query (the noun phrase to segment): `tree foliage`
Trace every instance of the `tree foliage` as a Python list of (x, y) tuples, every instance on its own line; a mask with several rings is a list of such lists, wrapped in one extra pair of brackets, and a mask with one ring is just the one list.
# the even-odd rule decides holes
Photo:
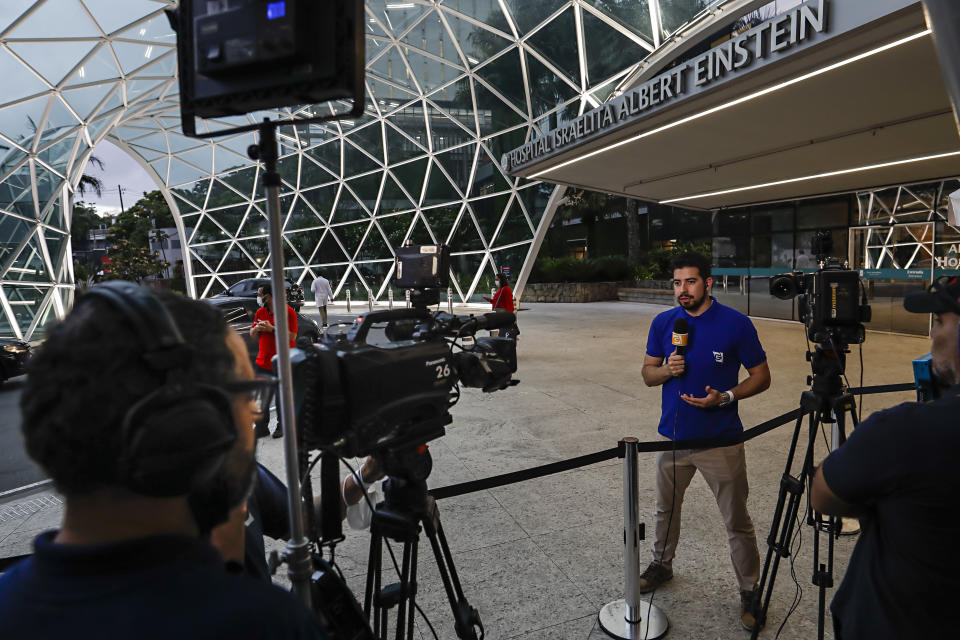
[(106, 279), (122, 279), (139, 282), (145, 277), (160, 275), (171, 265), (160, 257), (159, 253), (149, 250), (150, 238), (156, 239), (156, 228), (173, 226), (174, 222), (169, 208), (158, 190), (145, 194), (140, 200), (117, 216), (107, 235), (107, 241), (110, 246), (108, 256), (111, 262), (107, 267), (110, 271), (104, 274)]

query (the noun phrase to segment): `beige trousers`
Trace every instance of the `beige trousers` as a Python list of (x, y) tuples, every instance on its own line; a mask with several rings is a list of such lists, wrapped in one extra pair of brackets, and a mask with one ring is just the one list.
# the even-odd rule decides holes
[(721, 448), (702, 450), (676, 450), (657, 453), (656, 535), (653, 548), (654, 559), (671, 569), (679, 538), (682, 506), (685, 491), (697, 470), (701, 473), (714, 494), (726, 527), (732, 562), (740, 591), (753, 590), (759, 580), (760, 560), (754, 528), (746, 506), (749, 491), (743, 443)]

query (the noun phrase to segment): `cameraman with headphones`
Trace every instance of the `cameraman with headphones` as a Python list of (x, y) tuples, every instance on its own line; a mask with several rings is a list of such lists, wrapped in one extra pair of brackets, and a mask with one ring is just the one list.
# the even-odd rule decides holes
[(960, 483), (957, 466), (960, 455), (960, 341), (960, 278), (945, 275), (923, 292), (910, 293), (903, 302), (907, 312), (933, 314), (931, 354), (934, 378), (942, 393), (938, 400), (924, 404), (910, 402), (875, 413), (857, 427), (843, 445), (825, 458), (813, 480), (810, 498), (814, 509), (823, 514), (859, 517), (862, 532), (851, 555), (846, 573), (831, 605), (835, 639), (954, 638), (960, 623), (956, 600), (960, 587), (960, 555), (954, 550), (960, 535), (960, 513), (957, 509)]
[(33, 556), (0, 575), (0, 625), (5, 637), (136, 638), (324, 638), (316, 619), (292, 594), (272, 585), (227, 573), (222, 556), (209, 544), (210, 531), (229, 519), (242, 539), (245, 502), (252, 487), (255, 471), (253, 423), (267, 382), (255, 380), (243, 341), (227, 328), (217, 309), (173, 294), (153, 293), (129, 282), (115, 281), (96, 286), (81, 298), (66, 319), (50, 332), (43, 349), (33, 358), (21, 401), (26, 450), (48, 473), (67, 502), (61, 528), (36, 537)]

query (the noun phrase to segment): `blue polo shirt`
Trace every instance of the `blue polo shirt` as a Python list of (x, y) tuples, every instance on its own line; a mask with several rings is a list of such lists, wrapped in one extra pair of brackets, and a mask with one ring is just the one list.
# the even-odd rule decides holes
[(646, 354), (653, 357), (666, 359), (673, 351), (672, 336), (674, 322), (683, 316), (689, 324), (688, 351), (686, 355), (688, 371), (685, 376), (672, 378), (662, 385), (662, 414), (658, 429), (659, 434), (671, 439), (680, 440), (709, 437), (735, 437), (744, 431), (735, 404), (701, 410), (679, 399), (679, 394), (690, 394), (696, 397), (704, 397), (706, 385), (721, 392), (737, 386), (740, 367), (751, 368), (766, 362), (766, 355), (759, 341), (756, 330), (747, 316), (710, 298), (713, 304), (700, 316), (691, 316), (680, 305), (656, 316), (649, 331)]

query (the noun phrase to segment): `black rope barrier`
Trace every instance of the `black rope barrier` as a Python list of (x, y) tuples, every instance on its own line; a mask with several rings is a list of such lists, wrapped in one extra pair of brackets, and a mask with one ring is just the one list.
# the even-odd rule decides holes
[[(621, 442), (617, 447), (549, 464), (481, 479), (433, 489), (429, 491), (430, 495), (439, 500), (546, 476), (623, 456), (623, 446)], [(716, 448), (739, 444), (769, 432), (776, 428), (800, 418), (807, 413), (800, 407), (752, 427), (734, 438), (703, 438), (673, 441), (668, 440), (641, 442), (637, 444), (637, 451), (642, 452), (657, 452), (661, 451)], [(850, 388), (846, 390), (855, 395), (867, 395), (901, 391), (916, 390), (913, 382)]]

